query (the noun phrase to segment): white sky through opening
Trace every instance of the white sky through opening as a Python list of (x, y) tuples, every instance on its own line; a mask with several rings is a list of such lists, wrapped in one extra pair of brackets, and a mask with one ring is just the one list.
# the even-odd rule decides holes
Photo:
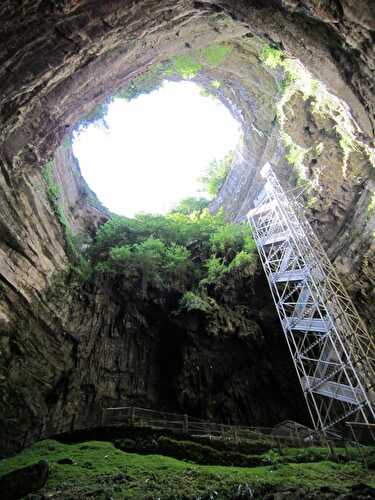
[(106, 118), (108, 129), (92, 125), (75, 135), (73, 142), (74, 155), (78, 158), (83, 176), (104, 205), (113, 212), (121, 215), (132, 216), (138, 212), (155, 213), (165, 213), (182, 199), (189, 196), (202, 196), (199, 179), (212, 159), (222, 159), (228, 151), (237, 147), (241, 136), (240, 126), (227, 109), (219, 100), (200, 95), (200, 88), (192, 82), (165, 82), (160, 89), (132, 100), (116, 99), (110, 104)]

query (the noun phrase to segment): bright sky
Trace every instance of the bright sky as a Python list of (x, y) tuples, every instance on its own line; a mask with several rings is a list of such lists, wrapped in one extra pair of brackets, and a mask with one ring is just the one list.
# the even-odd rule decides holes
[(239, 124), (218, 100), (200, 95), (198, 86), (191, 82), (165, 82), (161, 88), (147, 95), (143, 95), (129, 102), (124, 99), (116, 99), (110, 105), (106, 119), (109, 129), (92, 125), (74, 137), (73, 150), (78, 159), (83, 176), (104, 205), (113, 212), (121, 215), (132, 216), (138, 212), (164, 213), (186, 196), (202, 196), (197, 178), (202, 175), (210, 160), (223, 158), (227, 152), (237, 146), (240, 136)]

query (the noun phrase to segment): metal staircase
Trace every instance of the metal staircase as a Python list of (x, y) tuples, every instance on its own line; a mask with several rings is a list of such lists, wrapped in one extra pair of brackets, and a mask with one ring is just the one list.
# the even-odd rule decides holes
[(304, 215), (302, 207), (295, 198), (285, 193), (270, 165), (266, 163), (261, 172), (265, 182), (264, 188), (254, 203), (255, 207), (248, 214), (248, 219), (279, 316), (315, 429), (325, 432), (342, 424), (347, 420), (369, 424), (375, 424), (375, 342), (366, 329), (332, 265)]

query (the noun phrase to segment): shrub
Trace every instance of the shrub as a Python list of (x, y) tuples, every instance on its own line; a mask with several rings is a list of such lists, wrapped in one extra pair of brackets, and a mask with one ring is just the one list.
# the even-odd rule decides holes
[(245, 243), (251, 238), (248, 226), (231, 224), (226, 224), (220, 228), (211, 236), (210, 241), (212, 248), (215, 253), (220, 254), (224, 256), (231, 252), (235, 252), (239, 251), (243, 248)]
[(191, 79), (195, 77), (199, 72), (202, 68), (202, 66), (194, 54), (188, 54), (186, 55), (182, 55), (176, 56), (173, 60), (174, 67), (179, 76), (184, 79)]
[(237, 271), (241, 269), (248, 269), (254, 265), (256, 259), (255, 258), (255, 254), (251, 254), (244, 251), (240, 251), (231, 262), (228, 267), (228, 271), (231, 272), (237, 270)]
[(209, 297), (204, 298), (201, 295), (191, 291), (187, 291), (189, 292), (185, 292), (181, 299), (179, 304), (180, 306), (180, 310), (184, 309), (188, 311), (194, 310), (199, 311), (206, 313), (210, 313), (212, 309), (212, 305)]
[(209, 200), (205, 198), (188, 197), (180, 201), (172, 211), (172, 213), (180, 213), (184, 215), (190, 215), (195, 212), (201, 213), (203, 209), (207, 208), (209, 204)]
[(222, 44), (215, 44), (195, 53), (185, 54), (179, 55), (174, 57), (171, 62), (166, 64), (164, 68), (164, 72), (166, 76), (172, 76), (174, 71), (183, 79), (192, 79), (202, 70), (202, 62), (205, 62), (211, 66), (218, 66), (222, 63), (229, 52), (230, 48)]
[[(197, 295), (193, 290), (202, 289), (206, 284), (218, 282), (224, 275), (236, 270), (245, 268), (254, 260), (255, 246), (247, 226), (232, 224), (225, 222), (222, 211), (213, 216), (206, 208), (199, 211), (194, 211), (189, 215), (174, 211), (164, 216), (145, 214), (136, 215), (133, 219), (115, 216), (98, 230), (96, 240), (88, 252), (91, 263), (98, 273), (122, 275), (129, 281), (142, 279), (143, 291), (149, 282), (186, 293), (180, 304), (180, 308), (208, 311), (209, 307), (206, 297)], [(182, 209), (188, 211), (192, 205), (191, 199)]]
[(95, 106), (93, 110), (86, 114), (86, 115), (78, 125), (78, 130), (87, 128), (91, 125), (96, 125), (102, 127), (107, 128), (107, 124), (105, 118), (108, 111), (108, 107), (110, 103), (110, 99), (106, 99)]
[(306, 154), (307, 150), (301, 147), (294, 143), (292, 139), (285, 132), (282, 136), (285, 147), (286, 153), (285, 158), (292, 167), (297, 177), (297, 184), (298, 186), (302, 185), (308, 181), (307, 176), (306, 170), (303, 162)]
[(264, 464), (265, 463), (271, 465), (274, 467), (279, 465), (281, 462), (281, 458), (279, 454), (273, 450), (269, 450), (268, 452), (263, 455)]
[(205, 97), (211, 97), (215, 98), (215, 96), (207, 89), (203, 87), (201, 87), (199, 91), (200, 96)]
[(371, 194), (369, 203), (367, 209), (367, 214), (369, 218), (374, 212), (375, 214), (375, 192), (372, 192)]
[(120, 216), (114, 215), (105, 224), (101, 225), (97, 231), (94, 245), (90, 248), (92, 255), (98, 254), (102, 254), (109, 250), (112, 246), (118, 245), (122, 242), (126, 241), (127, 238), (127, 234), (129, 230), (128, 219), (124, 217)]
[(129, 278), (138, 276), (140, 273), (143, 279), (144, 285), (151, 281), (158, 284), (164, 283), (165, 284), (172, 281), (179, 282), (187, 271), (190, 265), (190, 252), (185, 248), (176, 244), (167, 245), (161, 240), (150, 237), (139, 243), (112, 247), (109, 251), (109, 259), (105, 262), (101, 262), (96, 266), (96, 270), (100, 272), (118, 272)]
[(204, 176), (202, 176), (200, 180), (203, 186), (207, 193), (213, 197), (217, 195), (222, 187), (231, 168), (235, 157), (234, 151), (230, 151), (221, 161), (214, 160), (210, 163), (206, 169), (206, 172)]
[(206, 263), (207, 271), (207, 276), (205, 280), (203, 280), (207, 283), (212, 283), (217, 281), (222, 277), (226, 270), (226, 268), (221, 258), (219, 258), (215, 256), (211, 256), (207, 261)]
[(222, 44), (218, 44), (209, 46), (204, 49), (203, 50), (204, 57), (207, 63), (211, 66), (219, 66), (224, 60), (230, 51), (230, 48)]
[(291, 141), (287, 147), (286, 161), (287, 159), (288, 163), (297, 168), (301, 169), (303, 166), (303, 160), (306, 153), (304, 149), (292, 142)]
[(131, 258), (131, 246), (129, 245), (125, 245), (123, 246), (115, 247), (111, 248), (110, 252), (110, 256), (113, 261), (118, 262), (124, 263), (125, 262)]
[(53, 174), (53, 169), (54, 165), (52, 161), (48, 161), (43, 170), (42, 175), (47, 185), (47, 195), (53, 206), (60, 200), (61, 191), (59, 186), (55, 182)]
[(141, 95), (150, 93), (153, 91), (158, 89), (162, 84), (164, 77), (164, 73), (165, 67), (161, 64), (156, 64), (143, 73), (139, 75), (132, 79), (130, 83), (124, 88), (119, 90), (115, 95), (115, 97), (124, 99), (129, 100), (135, 99)]
[(266, 65), (273, 69), (277, 68), (278, 66), (283, 64), (285, 57), (283, 53), (280, 49), (275, 48), (268, 45), (264, 45), (261, 50), (259, 57), (262, 62)]

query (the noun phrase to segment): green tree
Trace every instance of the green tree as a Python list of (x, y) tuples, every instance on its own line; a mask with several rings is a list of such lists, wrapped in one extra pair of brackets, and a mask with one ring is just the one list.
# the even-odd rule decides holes
[(172, 213), (180, 213), (184, 215), (190, 215), (195, 212), (202, 213), (203, 209), (207, 208), (209, 204), (209, 199), (201, 197), (200, 198), (194, 197), (187, 197), (179, 202), (176, 206), (172, 211)]
[(247, 226), (229, 223), (225, 221), (223, 213), (212, 214), (206, 209), (188, 214), (173, 212), (166, 215), (139, 214), (133, 218), (115, 216), (99, 229), (95, 241), (88, 252), (90, 260), (97, 273), (122, 276), (129, 282), (141, 279), (143, 292), (150, 283), (159, 287), (174, 289), (184, 292), (201, 289), (210, 283), (218, 283), (233, 272), (247, 269), (249, 273), (254, 267), (255, 245)]
[(206, 169), (205, 175), (200, 178), (202, 184), (205, 191), (212, 197), (217, 196), (220, 190), (223, 185), (235, 159), (235, 151), (230, 151), (221, 161), (214, 160), (210, 163)]

